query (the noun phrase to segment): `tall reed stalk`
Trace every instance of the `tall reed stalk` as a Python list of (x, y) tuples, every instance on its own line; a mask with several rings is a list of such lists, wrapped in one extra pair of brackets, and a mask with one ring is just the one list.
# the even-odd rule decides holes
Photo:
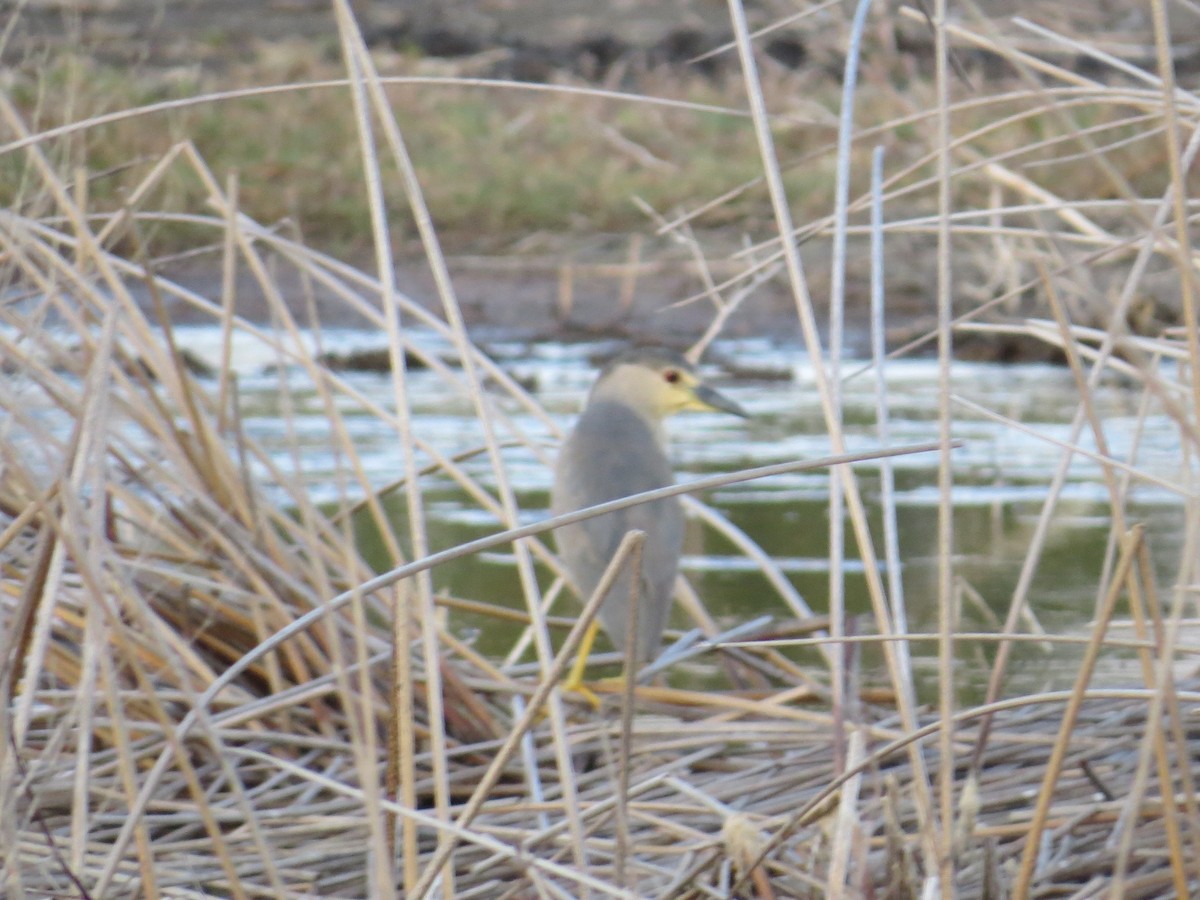
[[(1190, 175), (1200, 146), (1197, 97), (1177, 80), (1164, 0), (1151, 0), (1154, 60), (1118, 59), (1106, 45), (1019, 19), (948, 18), (947, 3), (899, 11), (894, 24), (929, 34), (929, 77), (902, 92), (895, 50), (871, 31), (893, 13), (861, 1), (854, 16), (789, 22), (846, 47), (839, 139), (816, 159), (838, 174), (828, 218), (799, 222), (775, 135), (793, 97), (773, 95), (741, 0), (728, 3), (745, 104), (726, 113), (754, 133), (765, 191), (774, 234), (723, 259), (709, 259), (690, 225), (716, 199), (690, 196), (686, 212), (651, 215), (689, 254), (714, 312), (692, 355), (716, 340), (765, 280), (786, 279), (829, 443), (827, 457), (716, 475), (653, 495), (680, 494), (811, 467), (830, 469), (830, 614), (799, 636), (728, 642), (720, 657), (755, 686), (702, 690), (641, 683), (606, 692), (608, 713), (596, 715), (557, 686), (598, 603), (576, 615), (537, 571), (560, 572), (547, 532), (564, 519), (524, 524), (503, 451), (516, 446), (549, 466), (552, 454), (521, 424), (530, 415), (552, 434), (558, 426), (531, 395), (472, 341), (390, 90), (345, 0), (334, 2), (345, 79), (241, 90), (266, 102), (280, 91), (342, 90), (353, 113), (375, 258), (367, 272), (243, 212), (237, 177), (214, 171), (190, 139), (169, 146), (117, 208), (94, 207), (70, 143), (109, 122), (162, 114), (161, 103), (38, 130), (0, 90), (0, 154), (23, 161), (22, 202), (0, 213), (0, 888), (4, 896), (466, 897), (1185, 896), (1200, 891), (1200, 811), (1195, 798), (1195, 608), (1199, 551), (1200, 351)], [(978, 420), (1053, 443), (1060, 452), (1010, 596), (980, 598), (1005, 613), (994, 634), (963, 631), (960, 602), (975, 595), (954, 548), (955, 461), (965, 422)], [(951, 361), (958, 341), (980, 333), (1058, 347), (1073, 377), (1079, 409), (1064, 438), (957, 395)], [(1099, 461), (1111, 532), (1086, 633), (1034, 632), (1049, 537), (1072, 468)], [(326, 418), (339, 498), (330, 505), (243, 430), (233, 342), (251, 339), (275, 357), (284, 431), (295, 430), (298, 391), (313, 391)], [(939, 454), (937, 596), (905, 596), (893, 458), (916, 452)], [(870, 279), (879, 448), (850, 454), (842, 415), (843, 331), (857, 272)], [(288, 293), (294, 284), (379, 332), (389, 347), (391, 402), (375, 403), (320, 355), (321, 316)], [(888, 366), (933, 341), (939, 358), (937, 443), (905, 446), (888, 426)], [(409, 366), (420, 363), (469, 403), (487, 470), (481, 475), (414, 427)], [(430, 572), (448, 561), (498, 546), (513, 548), (523, 608), (435, 594)], [(435, 553), (427, 540), (425, 484), (432, 473), (448, 477), (496, 524), (493, 536)], [(895, 246), (926, 246), (927, 329), (885, 352)], [(1175, 573), (1161, 583), (1133, 499), (1143, 485), (1177, 495), (1185, 524)], [(407, 541), (397, 538), (348, 420), (366, 414), (393, 435)], [(154, 241), (162, 225), (188, 225), (222, 277), (212, 297), (173, 278)], [(1033, 642), (1078, 654), (1065, 688), (1023, 694), (1009, 687), (1014, 647)], [(693, 498), (687, 508), (746, 554), (797, 620), (814, 616), (774, 561), (731, 522)], [(395, 280), (394, 222), (413, 221), (438, 294), (434, 311), (403, 294)], [(525, 627), (508, 659), (486, 658), (456, 632), (450, 606)], [(182, 311), (221, 331), (215, 374), (197, 374), (173, 324)], [(1128, 386), (1135, 439), (1115, 450), (1096, 392), (1115, 378)], [(867, 634), (848, 628), (840, 582), (844, 559), (861, 561), (872, 610)], [(1175, 326), (1131, 329), (1164, 271), (1179, 286)], [(1142, 436), (1167, 421), (1180, 450), (1171, 472), (1147, 461)], [(179, 176), (203, 186), (203, 208), (165, 212), (155, 200)], [(369, 522), (384, 537), (389, 569), (373, 572), (356, 543), (355, 522)], [(919, 697), (911, 647), (937, 646), (936, 698)], [(828, 302), (817, 300), (802, 245), (833, 259)], [(1138, 672), (1121, 688), (1096, 683), (1097, 667), (1132, 652)], [(856, 650), (876, 647), (884, 663), (875, 691), (859, 690)], [(972, 702), (960, 691), (967, 658), (988, 661), (987, 694)], [(884, 470), (881, 529), (872, 521), (860, 472)], [(571, 85), (535, 88), (648, 106), (660, 100)], [(686, 611), (708, 635), (717, 631), (704, 600), (680, 585)], [(1153, 159), (1162, 176), (1150, 187), (1129, 168), (1128, 146)], [(912, 631), (908, 604), (937, 609), (935, 630)], [(785, 651), (815, 647), (823, 666), (805, 671)], [(996, 136), (1017, 129), (1031, 136), (1016, 149), (997, 150)], [(245, 315), (245, 289), (261, 296), (266, 320)], [(640, 242), (621, 275), (624, 298), (643, 250)], [(530, 90), (529, 86), (470, 81), (482, 91)], [(640, 551), (631, 534), (613, 566)], [(226, 103), (215, 94), (170, 105)]]

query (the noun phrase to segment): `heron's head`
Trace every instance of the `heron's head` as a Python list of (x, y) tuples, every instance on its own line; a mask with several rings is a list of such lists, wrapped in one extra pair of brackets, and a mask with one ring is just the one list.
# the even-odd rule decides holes
[(703, 382), (692, 364), (682, 355), (666, 348), (636, 347), (617, 355), (602, 369), (589, 398), (626, 404), (646, 417), (657, 421), (679, 412), (690, 410), (727, 412), (744, 418), (749, 416), (740, 405)]

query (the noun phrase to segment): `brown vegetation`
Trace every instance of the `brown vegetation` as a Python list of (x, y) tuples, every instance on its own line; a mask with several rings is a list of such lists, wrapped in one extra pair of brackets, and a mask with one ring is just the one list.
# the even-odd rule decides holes
[[(538, 525), (521, 527), (499, 449), (507, 441), (527, 441), (509, 411), (545, 416), (531, 396), (472, 344), (427, 212), (429, 197), (472, 190), (493, 162), (477, 150), (422, 160), (402, 107), (471, 96), (480, 119), (536, 123), (540, 140), (512, 151), (506, 178), (546, 165), (586, 192), (578, 128), (539, 108), (522, 119), (511, 85), (384, 85), (344, 3), (336, 3), (345, 84), (248, 90), (240, 101), (249, 140), (282, 96), (303, 97), (343, 116), (342, 157), (322, 162), (330, 182), (298, 185), (294, 170), (265, 169), (257, 186), (213, 161), (201, 130), (236, 107), (183, 90), (155, 110), (117, 110), (109, 122), (0, 92), (10, 209), (1, 216), (0, 685), (0, 882), (6, 895), (153, 896), (873, 896), (1190, 895), (1200, 880), (1200, 817), (1195, 798), (1197, 687), (1185, 677), (1199, 651), (1182, 624), (1195, 602), (1200, 507), (1195, 498), (1200, 372), (1188, 174), (1198, 148), (1195, 98), (1174, 82), (1165, 31), (1154, 68), (1129, 71), (1096, 46), (1079, 47), (1112, 78), (1087, 78), (970, 20), (940, 31), (953, 48), (983, 47), (1010, 66), (1022, 86), (999, 94), (959, 79), (939, 49), (935, 78), (899, 93), (892, 72), (865, 72), (853, 139), (839, 154), (806, 134), (793, 148), (794, 123), (764, 102), (745, 29), (738, 28), (747, 102), (726, 85), (720, 113), (549, 85), (545, 92), (670, 165), (713, 165), (731, 178), (690, 181), (658, 225), (695, 267), (710, 314), (702, 345), (720, 336), (766, 277), (783, 283), (811, 357), (823, 351), (796, 235), (836, 272), (849, 245), (866, 275), (885, 277), (895, 239), (928, 248), (916, 267), (933, 316), (928, 335), (943, 359), (940, 592), (909, 601), (938, 607), (937, 632), (907, 634), (896, 549), (869, 523), (852, 465), (839, 465), (830, 528), (848, 530), (870, 586), (874, 631), (850, 636), (836, 604), (818, 634), (797, 630), (713, 652), (724, 689), (692, 690), (628, 684), (599, 716), (556, 688), (595, 604), (565, 629), (535, 573), (557, 571)], [(1036, 635), (1025, 624), (1038, 603), (1023, 578), (997, 634), (957, 634), (958, 605), (971, 587), (956, 578), (949, 461), (959, 405), (947, 369), (955, 333), (996, 327), (1059, 349), (1078, 380), (1079, 412), (1062, 456), (1099, 455), (1111, 520), (1111, 551), (1097, 577), (1094, 625), (1086, 635)], [(318, 391), (348, 486), (339, 509), (322, 507), (239, 430), (237, 384), (227, 364), (200, 380), (174, 342), (169, 307), (261, 340)], [(370, 275), (247, 213), (246, 198), (283, 180), (336, 206), (335, 187), (355, 181), (377, 259)], [(317, 329), (316, 290), (387, 336), (396, 408), (367, 408), (337, 369), (308, 350), (298, 322)], [(473, 403), (492, 481), (482, 485), (409, 428), (405, 360), (425, 364)], [(1156, 413), (1178, 432), (1179, 468), (1166, 474), (1110, 453), (1090, 400), (1095, 384), (1116, 372), (1138, 395), (1135, 430)], [(451, 555), (514, 542), (527, 609), (433, 596), (427, 571)], [(422, 454), (499, 522), (496, 537), (435, 555), (423, 544)], [(350, 408), (395, 429), (412, 548), (405, 554), (360, 466), (344, 418)], [(1179, 495), (1188, 524), (1175, 582), (1159, 592), (1128, 499), (1145, 482)], [(1085, 648), (1067, 689), (1012, 696), (1005, 690), (1008, 652), (1026, 639)], [(506, 660), (482, 657), (447, 624), (442, 607), (466, 603), (475, 614), (524, 618), (529, 630)], [(391, 225), (405, 209), (439, 289), (434, 313), (395, 290)], [(760, 220), (751, 242), (711, 265), (691, 225), (697, 215)], [(223, 277), (208, 295), (161, 274), (167, 254), (208, 253)], [(388, 539), (392, 569), (377, 576), (361, 560), (349, 511), (363, 497), (361, 514)], [(992, 674), (986, 700), (961, 703), (955, 679), (960, 646), (978, 647)], [(939, 643), (937, 704), (919, 705), (907, 647), (916, 640)], [(834, 459), (846, 459), (837, 406), (838, 348), (816, 376)], [(1145, 336), (1127, 329), (1137, 298), (1160, 290), (1173, 282), (1177, 309)], [(164, 146), (113, 143), (136, 120), (183, 111)], [(844, 647), (873, 646), (885, 660), (881, 683), (865, 691)], [(1132, 653), (1136, 671), (1121, 690), (1093, 684), (1099, 660)], [(237, 271), (248, 273), (270, 314), (255, 322), (239, 308)], [(768, 558), (755, 561), (802, 622), (810, 615)], [(825, 667), (804, 670), (783, 651), (816, 646)], [(701, 629), (715, 629), (701, 600), (684, 591), (684, 607)], [(752, 552), (736, 528), (693, 502), (691, 509)], [(825, 200), (788, 204), (798, 180), (814, 182)], [(754, 172), (723, 143), (734, 121)], [(1032, 573), (1046, 540), (1039, 530), (1022, 552)], [(287, 499), (273, 503), (253, 473), (265, 470)], [(829, 308), (844, 312), (847, 292), (831, 277)], [(888, 148), (882, 178), (869, 177), (875, 146)], [(468, 144), (468, 128), (426, 124)], [(870, 228), (871, 201), (882, 203), (886, 225)], [(840, 207), (833, 173), (852, 173)], [(301, 284), (300, 304), (283, 296), (281, 282)], [(1050, 483), (1043, 516), (1054, 515), (1058, 486)], [(678, 128), (694, 143), (676, 157)], [(1025, 426), (986, 410), (1005, 429)], [(1127, 611), (1131, 636), (1113, 629)], [(1000, 324), (973, 321), (999, 309)]]

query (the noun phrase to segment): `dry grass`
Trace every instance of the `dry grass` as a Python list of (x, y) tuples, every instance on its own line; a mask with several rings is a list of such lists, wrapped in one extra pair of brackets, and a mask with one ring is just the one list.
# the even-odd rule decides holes
[[(835, 574), (826, 633), (725, 647), (728, 690), (690, 691), (645, 685), (611, 695), (598, 716), (556, 688), (595, 604), (565, 634), (552, 632), (558, 588), (540, 592), (534, 566), (556, 566), (538, 525), (521, 527), (500, 449), (513, 440), (546, 457), (513, 421), (515, 407), (546, 419), (535, 401), (471, 343), (447, 275), (411, 143), (344, 3), (338, 3), (346, 83), (328, 89), (349, 121), (378, 268), (374, 277), (313, 250), (244, 214), (239, 181), (218, 173), (196, 141), (177, 142), (133, 181), (119, 210), (91, 204), (93, 176), (0, 94), (6, 166), (19, 159), (22, 205), (0, 216), (3, 271), (0, 475), (0, 889), (7, 896), (443, 896), (447, 897), (1186, 896), (1200, 887), (1200, 819), (1193, 780), (1200, 685), (1180, 675), (1195, 654), (1181, 629), (1196, 600), (1199, 521), (1195, 479), (1200, 368), (1187, 176), (1200, 143), (1196, 99), (1173, 83), (1163, 34), (1159, 68), (1125, 75), (1137, 86), (1117, 87), (1058, 69), (969, 23), (940, 30), (933, 88), (910, 109), (860, 108), (818, 167), (835, 175), (829, 217), (804, 225), (802, 235), (829, 243), (835, 274), (858, 237), (870, 245), (883, 495), (883, 535), (872, 531), (852, 464), (836, 466), (829, 516), (834, 558), (861, 558), (872, 595), (874, 633), (848, 637)], [(1077, 380), (1080, 405), (1000, 632), (959, 635), (951, 469), (958, 401), (947, 373), (955, 329), (1020, 297), (1026, 308), (1003, 327), (1062, 348)], [(1011, 696), (1005, 689), (1007, 657), (1037, 599), (1029, 594), (1067, 470), (1085, 455), (1102, 462), (1112, 530), (1083, 656), (1070, 690)], [(324, 508), (239, 430), (238, 387), (226, 363), (211, 383), (193, 378), (173, 340), (167, 304), (182, 304), (226, 331), (254, 334), (317, 390), (329, 415), (329, 448), (342, 462), (342, 508)], [(732, 8), (774, 240), (721, 262), (728, 284), (709, 277), (715, 336), (764, 270), (785, 273), (809, 353), (832, 359), (817, 379), (833, 458), (846, 461), (838, 401), (844, 280), (831, 279), (831, 346), (822, 346), (772, 126), (737, 3)], [(935, 448), (896, 447), (887, 430), (883, 302), (892, 239), (928, 233), (937, 247), (923, 263), (936, 304), (942, 439)], [(447, 628), (428, 570), (455, 555), (513, 542), (536, 663), (482, 658)], [(940, 596), (913, 599), (940, 611), (935, 634), (909, 633), (886, 452), (940, 452)], [(294, 276), (365, 318), (389, 338), (395, 408), (372, 407), (309, 350), (301, 329), (320, 323), (287, 303), (278, 283)], [(361, 513), (391, 535), (345, 424), (351, 409), (396, 432), (412, 554), (392, 543), (392, 570), (377, 576), (361, 561), (345, 510), (365, 496)], [(405, 359), (424, 361), (472, 402), (492, 481), (481, 485), (411, 427)], [(1137, 453), (1114, 459), (1090, 398), (1099, 380), (1116, 372), (1141, 395), (1135, 427), (1164, 412), (1178, 431), (1178, 471), (1145, 471)], [(501, 524), (496, 536), (435, 555), (424, 544), (421, 459), (431, 459)], [(1132, 490), (1145, 480), (1180, 495), (1188, 529), (1173, 583), (1155, 585), (1143, 528), (1126, 513)], [(218, 246), (225, 293), (206, 298), (156, 274), (154, 230), (168, 221), (194, 230), (199, 246)], [(404, 196), (439, 290), (440, 312), (428, 313), (395, 289), (391, 256), (395, 197)], [(1028, 79), (1002, 97), (961, 87), (948, 66), (948, 46), (986, 45)], [(1125, 323), (1153, 265), (1177, 286), (1179, 328), (1131, 338)], [(1081, 109), (1126, 109), (1118, 128), (1163, 163), (1149, 187), (1123, 169), (1126, 151), (1083, 127)], [(966, 641), (988, 650), (993, 672), (986, 702), (958, 703), (955, 648)], [(1061, 120), (1072, 140), (1027, 139), (1012, 154), (991, 143), (998, 110), (1016, 110), (1019, 122)], [(908, 649), (915, 640), (939, 642), (938, 704), (918, 706)], [(885, 659), (886, 691), (864, 697), (842, 642), (878, 645)], [(1141, 677), (1121, 690), (1093, 685), (1096, 665), (1134, 647)], [(240, 316), (234, 271), (248, 271), (270, 307), (269, 327)], [(157, 202), (168, 179), (190, 183), (203, 202), (166, 212)], [(818, 645), (828, 668), (802, 672), (778, 648)], [(808, 612), (767, 558), (759, 564), (800, 618)], [(900, 160), (874, 148), (904, 128), (914, 133)], [(262, 467), (287, 496), (273, 504), (249, 473)], [(955, 280), (964, 258), (992, 280), (967, 286)], [(694, 503), (692, 509), (747, 547), (732, 525)], [(710, 631), (702, 601), (685, 594), (688, 613)], [(663, 224), (705, 263), (680, 221)], [(1114, 291), (1097, 293), (1090, 278), (1106, 266)], [(885, 216), (900, 201), (926, 212)], [(1107, 185), (1071, 176), (1087, 166)], [(1127, 611), (1132, 634), (1110, 628)], [(697, 210), (716, 193), (688, 195)]]

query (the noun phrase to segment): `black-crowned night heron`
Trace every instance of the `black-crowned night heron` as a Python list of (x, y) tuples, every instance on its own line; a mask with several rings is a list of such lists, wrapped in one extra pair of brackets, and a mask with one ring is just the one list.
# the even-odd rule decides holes
[[(743, 408), (700, 381), (693, 366), (681, 354), (662, 348), (632, 348), (615, 357), (600, 372), (576, 426), (563, 445), (556, 465), (551, 507), (555, 516), (668, 485), (674, 480), (666, 450), (663, 420), (684, 410), (723, 411), (746, 417)], [(635, 528), (645, 532), (638, 599), (636, 660), (648, 661), (658, 649), (669, 616), (685, 530), (683, 507), (677, 497), (645, 503), (556, 529), (556, 541), (573, 584), (585, 600), (593, 593), (625, 534)], [(630, 598), (630, 573), (628, 568), (615, 580), (596, 617), (617, 649), (625, 651)], [(582, 642), (579, 658), (565, 686), (578, 691), (596, 628), (595, 623)]]

